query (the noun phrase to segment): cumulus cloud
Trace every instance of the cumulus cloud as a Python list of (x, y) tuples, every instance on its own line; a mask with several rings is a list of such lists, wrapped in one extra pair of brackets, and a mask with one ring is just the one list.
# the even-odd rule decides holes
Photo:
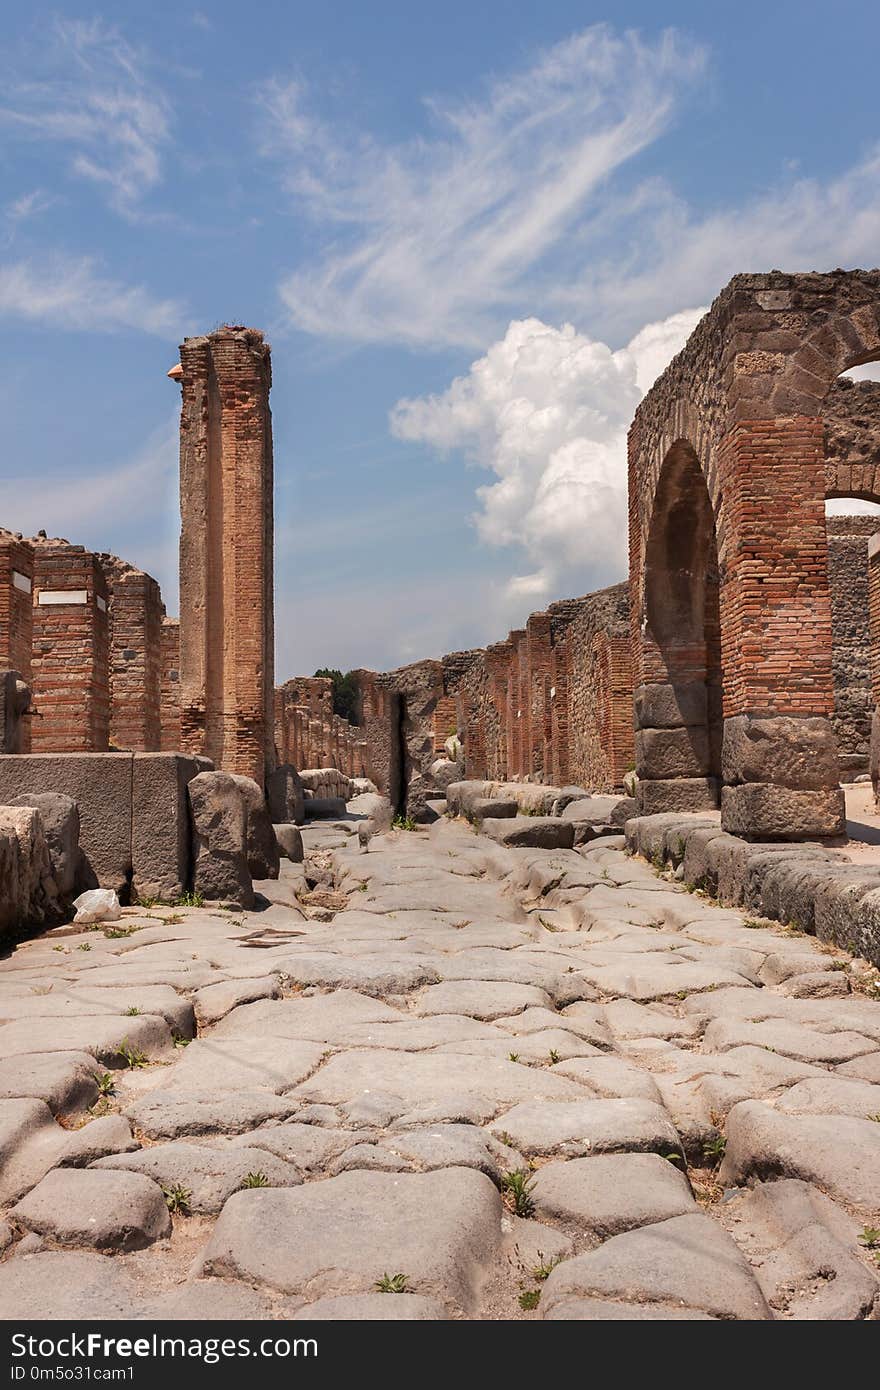
[(101, 22), (58, 19), (41, 39), (38, 52), (8, 60), (0, 120), (7, 139), (17, 138), (69, 147), (71, 173), (103, 188), (111, 204), (125, 215), (133, 215), (138, 203), (162, 178), (162, 152), (170, 138), (171, 108), (166, 96), (149, 75), (147, 58), (115, 29)]
[(626, 432), (640, 398), (679, 349), (705, 310), (699, 307), (646, 326), (619, 351), (578, 332), (570, 323), (557, 328), (535, 318), (511, 322), (505, 335), (441, 394), (399, 401), (391, 413), (391, 430), (398, 438), (427, 444), (441, 451), (461, 450), (472, 463), (489, 471), (496, 480), (476, 488), (479, 508), (473, 519), (481, 538), (491, 546), (517, 547), (533, 568), (512, 578), (507, 589), (511, 612), (521, 612), (565, 592), (579, 592), (620, 579), (626, 568)]
[(611, 175), (668, 129), (678, 105), (704, 69), (705, 54), (698, 45), (669, 30), (651, 42), (602, 24), (592, 27), (538, 54), (527, 67), (493, 81), (479, 101), (427, 103), (432, 134), (388, 146), (361, 132), (334, 127), (313, 114), (307, 87), (301, 80), (279, 80), (261, 89), (264, 153), (278, 161), (286, 189), (321, 227), (331, 226), (335, 237), (281, 284), (281, 294), (293, 324), (309, 332), (363, 341), (392, 340), (413, 344), (483, 346), (524, 302), (538, 303), (549, 285), (569, 279), (566, 247), (575, 224), (582, 237), (597, 194)]
[(155, 298), (142, 286), (133, 286), (102, 275), (93, 258), (58, 255), (39, 260), (33, 258), (0, 264), (0, 316), (51, 325), (56, 328), (79, 331), (116, 331), (130, 328), (164, 336), (176, 336), (184, 312), (176, 301)]

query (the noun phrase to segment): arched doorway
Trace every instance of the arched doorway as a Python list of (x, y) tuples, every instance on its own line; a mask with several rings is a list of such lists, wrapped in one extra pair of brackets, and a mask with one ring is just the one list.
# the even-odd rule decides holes
[(722, 683), (719, 596), (719, 571), (715, 519), (703, 471), (694, 448), (682, 438), (670, 447), (660, 470), (645, 551), (644, 600), (641, 627), (643, 681), (635, 692), (636, 736), (636, 769), (640, 784), (640, 803), (645, 811), (713, 808), (718, 806), (722, 731), (721, 687)]

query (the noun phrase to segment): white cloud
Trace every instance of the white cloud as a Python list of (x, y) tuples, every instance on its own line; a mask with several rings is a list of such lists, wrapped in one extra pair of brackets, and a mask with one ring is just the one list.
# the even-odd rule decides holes
[(170, 137), (171, 108), (165, 95), (149, 77), (147, 59), (115, 30), (98, 19), (87, 21), (57, 19), (24, 72), (8, 63), (0, 119), (7, 138), (16, 137), (71, 147), (70, 172), (104, 188), (113, 207), (130, 216), (143, 196), (162, 179), (162, 152)]
[(579, 592), (620, 579), (626, 571), (626, 433), (641, 396), (682, 345), (705, 309), (679, 312), (666, 321), (646, 325), (625, 348), (615, 351), (565, 325), (558, 329), (533, 318), (510, 323), (506, 335), (441, 395), (399, 401), (391, 415), (391, 430), (398, 438), (425, 443), (443, 451), (461, 449), (472, 462), (494, 473), (496, 480), (477, 489), (480, 508), (474, 519), (481, 538), (492, 546), (517, 546), (534, 568), (512, 579), (507, 588), (511, 618), (521, 618), (526, 604), (539, 605), (561, 593)]
[(428, 103), (436, 135), (386, 147), (361, 132), (340, 132), (309, 113), (305, 85), (297, 81), (271, 83), (260, 96), (267, 120), (263, 151), (281, 161), (285, 187), (321, 225), (333, 224), (339, 237), (284, 281), (280, 290), (293, 324), (309, 332), (364, 341), (389, 339), (412, 344), (480, 346), (494, 336), (501, 322), (538, 297), (550, 272), (543, 259), (554, 251), (553, 282), (567, 281), (566, 241), (609, 176), (669, 128), (677, 103), (702, 71), (705, 55), (697, 45), (669, 31), (652, 43), (598, 24), (541, 53), (530, 67), (493, 81), (481, 102)]
[(155, 299), (143, 286), (131, 286), (101, 275), (93, 258), (58, 255), (40, 263), (31, 257), (0, 265), (0, 317), (15, 318), (68, 330), (109, 331), (132, 328), (150, 333), (174, 337), (177, 333), (183, 314), (181, 306), (172, 300)]

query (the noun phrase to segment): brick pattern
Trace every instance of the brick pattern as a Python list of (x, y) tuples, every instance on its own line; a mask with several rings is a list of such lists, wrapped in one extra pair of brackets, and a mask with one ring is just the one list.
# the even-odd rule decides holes
[[(0, 531), (0, 670), (17, 670), (25, 681), (30, 681), (33, 625), (33, 609), (32, 588), (34, 568), (34, 550), (28, 542), (7, 532)], [(27, 581), (28, 588), (22, 584), (22, 580)]]
[(110, 744), (113, 749), (142, 752), (160, 751), (161, 745), (162, 631), (163, 609), (159, 585), (152, 577), (113, 555), (103, 553), (98, 557), (105, 576), (109, 597), (109, 630)]
[(179, 750), (181, 746), (180, 677), (180, 621), (163, 615), (160, 628), (160, 747), (162, 752)]
[[(62, 541), (40, 541), (35, 545), (32, 680), (34, 712), (31, 723), (31, 746), (34, 753), (107, 751), (109, 746), (109, 594), (101, 565), (96, 555)], [(86, 602), (40, 604), (40, 592), (68, 590), (73, 594), (85, 592)]]
[(186, 339), (181, 347), (182, 395), (181, 428), (180, 660), (181, 742), (186, 751), (211, 757), (218, 767), (250, 776), (261, 784), (274, 759), (273, 462), (269, 393), (271, 382), (270, 349), (258, 330), (226, 326), (204, 337)]
[(333, 712), (332, 680), (322, 677), (295, 677), (274, 691), (274, 735), (276, 756), (280, 764), (291, 764), (298, 769), (333, 767), (350, 777), (370, 776), (368, 769), (368, 749), (361, 730)]

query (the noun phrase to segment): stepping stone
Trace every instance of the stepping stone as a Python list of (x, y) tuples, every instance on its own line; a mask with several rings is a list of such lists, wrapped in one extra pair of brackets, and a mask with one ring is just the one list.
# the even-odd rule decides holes
[(85, 1052), (110, 1065), (119, 1064), (119, 1048), (124, 1041), (152, 1057), (169, 1053), (173, 1044), (171, 1033), (164, 1019), (148, 1015), (118, 1017), (103, 1015), (54, 1020), (49, 1027), (44, 1019), (15, 1020), (0, 1027), (0, 1058), (10, 1058), (22, 1053), (45, 1052)]
[(97, 1099), (98, 1089), (94, 1079), (97, 1068), (94, 1057), (83, 1051), (68, 1052), (40, 1052), (24, 1053), (0, 1060), (0, 1098), (17, 1098), (28, 1097), (42, 1100), (54, 1114), (75, 1112), (87, 1109)]
[(663, 1100), (654, 1077), (644, 1069), (619, 1056), (598, 1055), (575, 1058), (562, 1062), (555, 1067), (554, 1071), (575, 1081), (593, 1098), (637, 1098), (661, 1104)]
[(626, 1154), (618, 1156), (603, 1156), (550, 1163), (540, 1167), (534, 1177), (532, 1192), (539, 1217), (548, 1216), (571, 1223), (604, 1239), (633, 1228), (687, 1214), (697, 1210), (687, 1179), (672, 1163), (656, 1154)]
[(477, 1311), (480, 1285), (496, 1259), (501, 1238), (501, 1203), (497, 1190), (485, 1175), (456, 1167), (429, 1174), (348, 1173), (293, 1189), (257, 1190), (237, 1193), (227, 1201), (201, 1259), (201, 1273), (240, 1278), (288, 1293), (327, 1296), (371, 1292), (384, 1274), (405, 1273), (412, 1292), (441, 1300), (466, 1314)]
[(28, 1195), (12, 1209), (11, 1217), (19, 1226), (65, 1245), (91, 1246), (100, 1249), (129, 1250), (141, 1248), (171, 1233), (171, 1220), (161, 1188), (142, 1174), (70, 1169), (56, 1169), (46, 1175)]
[(551, 1001), (544, 991), (533, 986), (513, 983), (477, 980), (454, 980), (431, 986), (423, 992), (416, 1007), (420, 1015), (445, 1015), (462, 1014), (483, 1021), (490, 1021), (530, 1007), (547, 1007)]
[(574, 843), (574, 825), (557, 817), (541, 816), (517, 816), (511, 819), (507, 818), (498, 819), (486, 818), (481, 821), (481, 832), (497, 843), (510, 848), (571, 849)]
[(141, 1293), (118, 1259), (93, 1253), (47, 1251), (18, 1257), (0, 1264), (0, 1319), (21, 1321), (113, 1321), (135, 1317), (141, 1301)]
[(286, 1000), (261, 1002), (240, 1006), (225, 1017), (212, 1032), (212, 1039), (237, 1037), (286, 1038), (343, 1045), (347, 1044), (351, 1028), (358, 1025), (401, 1021), (402, 1013), (388, 1005), (351, 990), (339, 989), (330, 994)]
[(526, 1101), (498, 1116), (490, 1128), (528, 1156), (559, 1152), (572, 1157), (623, 1151), (637, 1152), (681, 1153), (681, 1143), (677, 1131), (661, 1106), (646, 1100), (628, 1098), (558, 1102)]
[[(325, 1170), (330, 1162), (362, 1137), (358, 1131), (321, 1128), (319, 1124), (290, 1121), (247, 1132), (230, 1140), (230, 1147), (237, 1148), (244, 1146), (265, 1151), (304, 1172), (320, 1172)], [(363, 1131), (363, 1137), (372, 1137), (370, 1131)]]
[(292, 1321), (333, 1320), (357, 1321), (374, 1320), (444, 1320), (447, 1316), (442, 1303), (437, 1300), (410, 1293), (394, 1294), (369, 1293), (365, 1294), (323, 1298), (305, 1306), (292, 1316)]
[(206, 986), (196, 992), (193, 1000), (196, 1016), (202, 1028), (215, 1023), (241, 1005), (259, 1000), (279, 998), (281, 991), (278, 976), (269, 975), (245, 980), (229, 980)]
[(234, 1091), (244, 1089), (263, 1089), (279, 1094), (293, 1087), (316, 1069), (325, 1054), (327, 1048), (318, 1044), (266, 1037), (220, 1039), (213, 1036), (192, 1042), (183, 1052), (168, 1078), (168, 1091)]
[(296, 1169), (267, 1150), (243, 1146), (215, 1148), (180, 1142), (151, 1146), (138, 1152), (100, 1159), (92, 1165), (93, 1170), (108, 1170), (143, 1173), (164, 1188), (180, 1186), (188, 1192), (187, 1206), (192, 1212), (210, 1213), (219, 1212), (227, 1198), (240, 1189), (248, 1173), (263, 1173), (268, 1185), (285, 1187), (299, 1184), (302, 1180)]
[(78, 1130), (70, 1132), (58, 1160), (58, 1167), (84, 1167), (105, 1156), (133, 1151), (139, 1148), (138, 1142), (133, 1138), (129, 1121), (123, 1116), (116, 1113), (95, 1118)]
[(676, 1314), (702, 1313), (726, 1320), (767, 1320), (772, 1316), (748, 1263), (731, 1238), (706, 1214), (691, 1214), (677, 1217), (609, 1238), (600, 1248), (557, 1265), (547, 1280), (541, 1302), (543, 1314), (558, 1317), (567, 1303), (598, 1299), (650, 1306)]
[(360, 1143), (342, 1153), (336, 1166), (339, 1171), (360, 1168), (395, 1171), (410, 1169), (423, 1172), (452, 1167), (470, 1168), (484, 1173), (497, 1182), (502, 1173), (521, 1167), (523, 1163), (522, 1156), (476, 1126), (462, 1124), (445, 1124), (426, 1129), (409, 1130), (381, 1139), (376, 1143)]
[(243, 1089), (221, 1094), (211, 1091), (204, 1092), (166, 1089), (149, 1093), (129, 1104), (125, 1111), (135, 1128), (151, 1139), (166, 1139), (211, 1133), (232, 1134), (254, 1128), (270, 1119), (288, 1117), (297, 1108), (295, 1103), (276, 1096), (268, 1090)]
[(750, 1261), (768, 1304), (778, 1315), (795, 1320), (857, 1320), (869, 1317), (880, 1292), (880, 1278), (868, 1269), (857, 1254), (859, 1224), (811, 1185), (793, 1178), (763, 1183), (727, 1205), (735, 1224), (737, 1242)]
[(734, 1105), (727, 1118), (727, 1145), (719, 1179), (726, 1185), (739, 1185), (753, 1178), (797, 1177), (872, 1219), (880, 1210), (880, 1123), (846, 1115), (788, 1115), (755, 1100)]

